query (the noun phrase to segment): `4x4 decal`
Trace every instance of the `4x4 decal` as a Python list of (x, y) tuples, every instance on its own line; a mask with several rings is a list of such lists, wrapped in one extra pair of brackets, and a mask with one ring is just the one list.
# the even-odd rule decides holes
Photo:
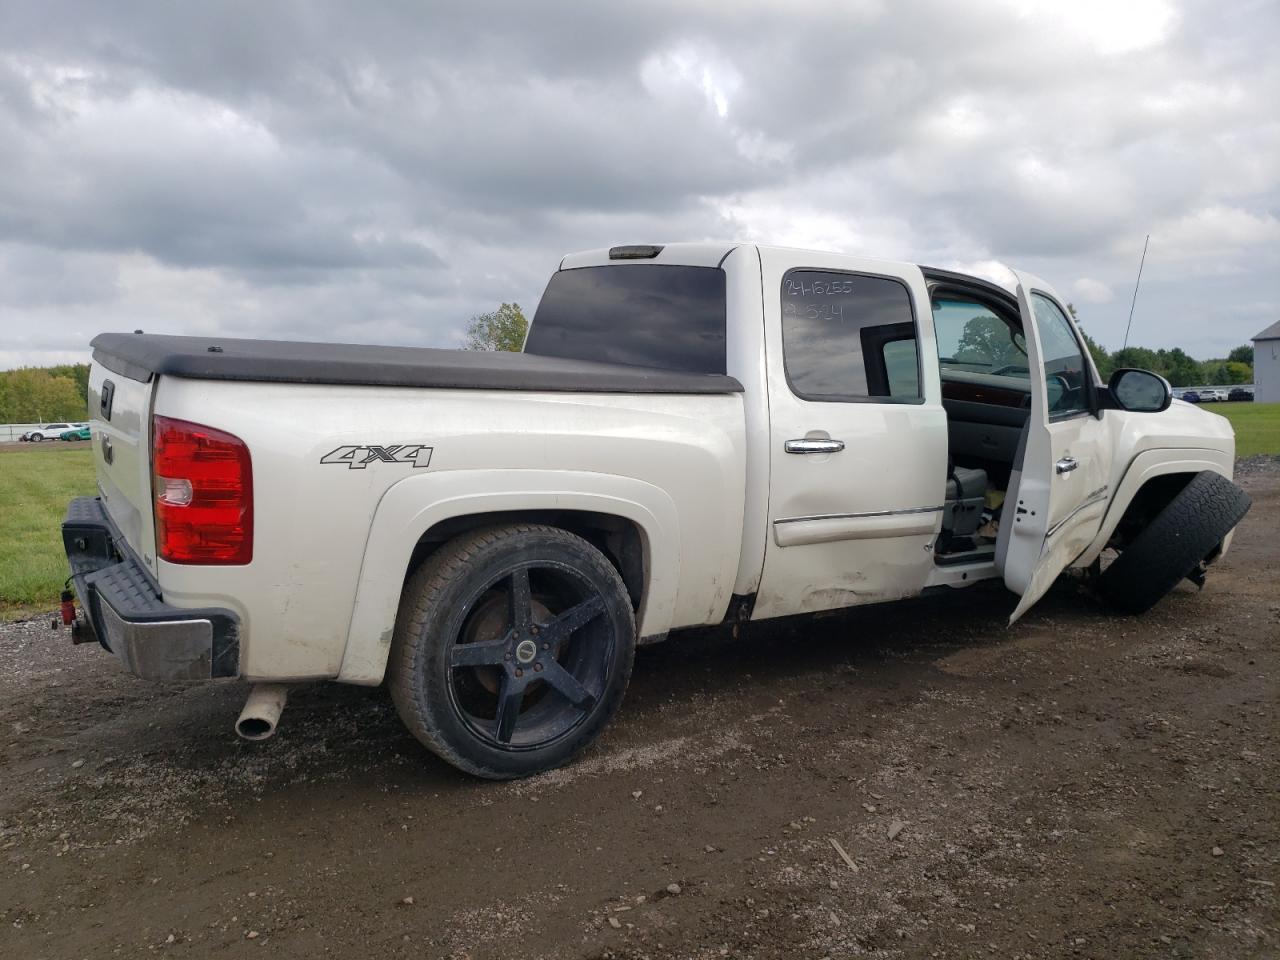
[(319, 462), (323, 464), (344, 464), (350, 469), (363, 469), (373, 462), (407, 463), (416, 468), (424, 468), (429, 466), (433, 447), (411, 444), (382, 446), (374, 445), (361, 446), (351, 445), (341, 446), (324, 455)]

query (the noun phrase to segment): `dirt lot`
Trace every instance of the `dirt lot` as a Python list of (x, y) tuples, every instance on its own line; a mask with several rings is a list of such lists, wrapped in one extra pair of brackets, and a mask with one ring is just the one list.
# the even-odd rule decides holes
[(295, 694), (277, 739), (257, 746), (238, 742), (230, 731), (245, 690), (239, 685), (157, 687), (129, 678), (97, 648), (76, 648), (41, 622), (0, 627), (0, 955), (17, 958), (173, 955), (491, 957), (1274, 957), (1280, 954), (1280, 725), (1277, 678), (1280, 673), (1280, 471), (1274, 463), (1242, 472), (1255, 506), (1203, 593), (1186, 584), (1143, 619), (1112, 617), (1076, 582), (1065, 581), (1015, 629), (1002, 626), (1013, 600), (999, 586), (731, 635), (697, 635), (642, 652), (623, 713), (599, 746), (573, 767), (518, 784), (494, 785), (467, 780), (431, 757), (402, 731), (384, 691), (318, 685)]

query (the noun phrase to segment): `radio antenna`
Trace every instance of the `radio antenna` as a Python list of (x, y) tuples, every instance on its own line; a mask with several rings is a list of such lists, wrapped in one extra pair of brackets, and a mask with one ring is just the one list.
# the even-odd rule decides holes
[(1132, 299), (1124, 341), (1122, 349), (1127, 349), (1127, 345), (1128, 341), (1142, 273), (1149, 241), (1149, 233), (1145, 240)]

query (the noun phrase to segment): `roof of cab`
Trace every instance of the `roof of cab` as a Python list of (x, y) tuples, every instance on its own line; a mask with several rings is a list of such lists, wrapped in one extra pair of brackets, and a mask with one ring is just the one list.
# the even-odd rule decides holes
[[(798, 254), (818, 252), (802, 248), (771, 244), (756, 244), (745, 242), (718, 241), (714, 242), (683, 242), (651, 245), (659, 251), (655, 256), (642, 256), (610, 257), (610, 251), (624, 249), (618, 246), (597, 248), (569, 254), (562, 259), (559, 269), (572, 269), (591, 266), (638, 264), (671, 264), (714, 267), (720, 267), (734, 249), (755, 247), (760, 250)], [(937, 281), (970, 281), (1006, 298), (1011, 296), (1011, 291), (1000, 284), (974, 274), (919, 265), (927, 278)], [(911, 265), (906, 261), (896, 261), (885, 258), (871, 258), (856, 254), (859, 260), (873, 259), (896, 266)], [(839, 255), (839, 251), (820, 251), (827, 255), (834, 254)]]

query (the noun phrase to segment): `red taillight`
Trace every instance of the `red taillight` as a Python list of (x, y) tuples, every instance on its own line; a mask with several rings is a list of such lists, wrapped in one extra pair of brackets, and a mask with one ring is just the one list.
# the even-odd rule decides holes
[(253, 558), (253, 502), (251, 460), (246, 444), (233, 435), (195, 423), (157, 416), (153, 418), (152, 470), (157, 549), (160, 558), (172, 563), (221, 565), (248, 564)]

